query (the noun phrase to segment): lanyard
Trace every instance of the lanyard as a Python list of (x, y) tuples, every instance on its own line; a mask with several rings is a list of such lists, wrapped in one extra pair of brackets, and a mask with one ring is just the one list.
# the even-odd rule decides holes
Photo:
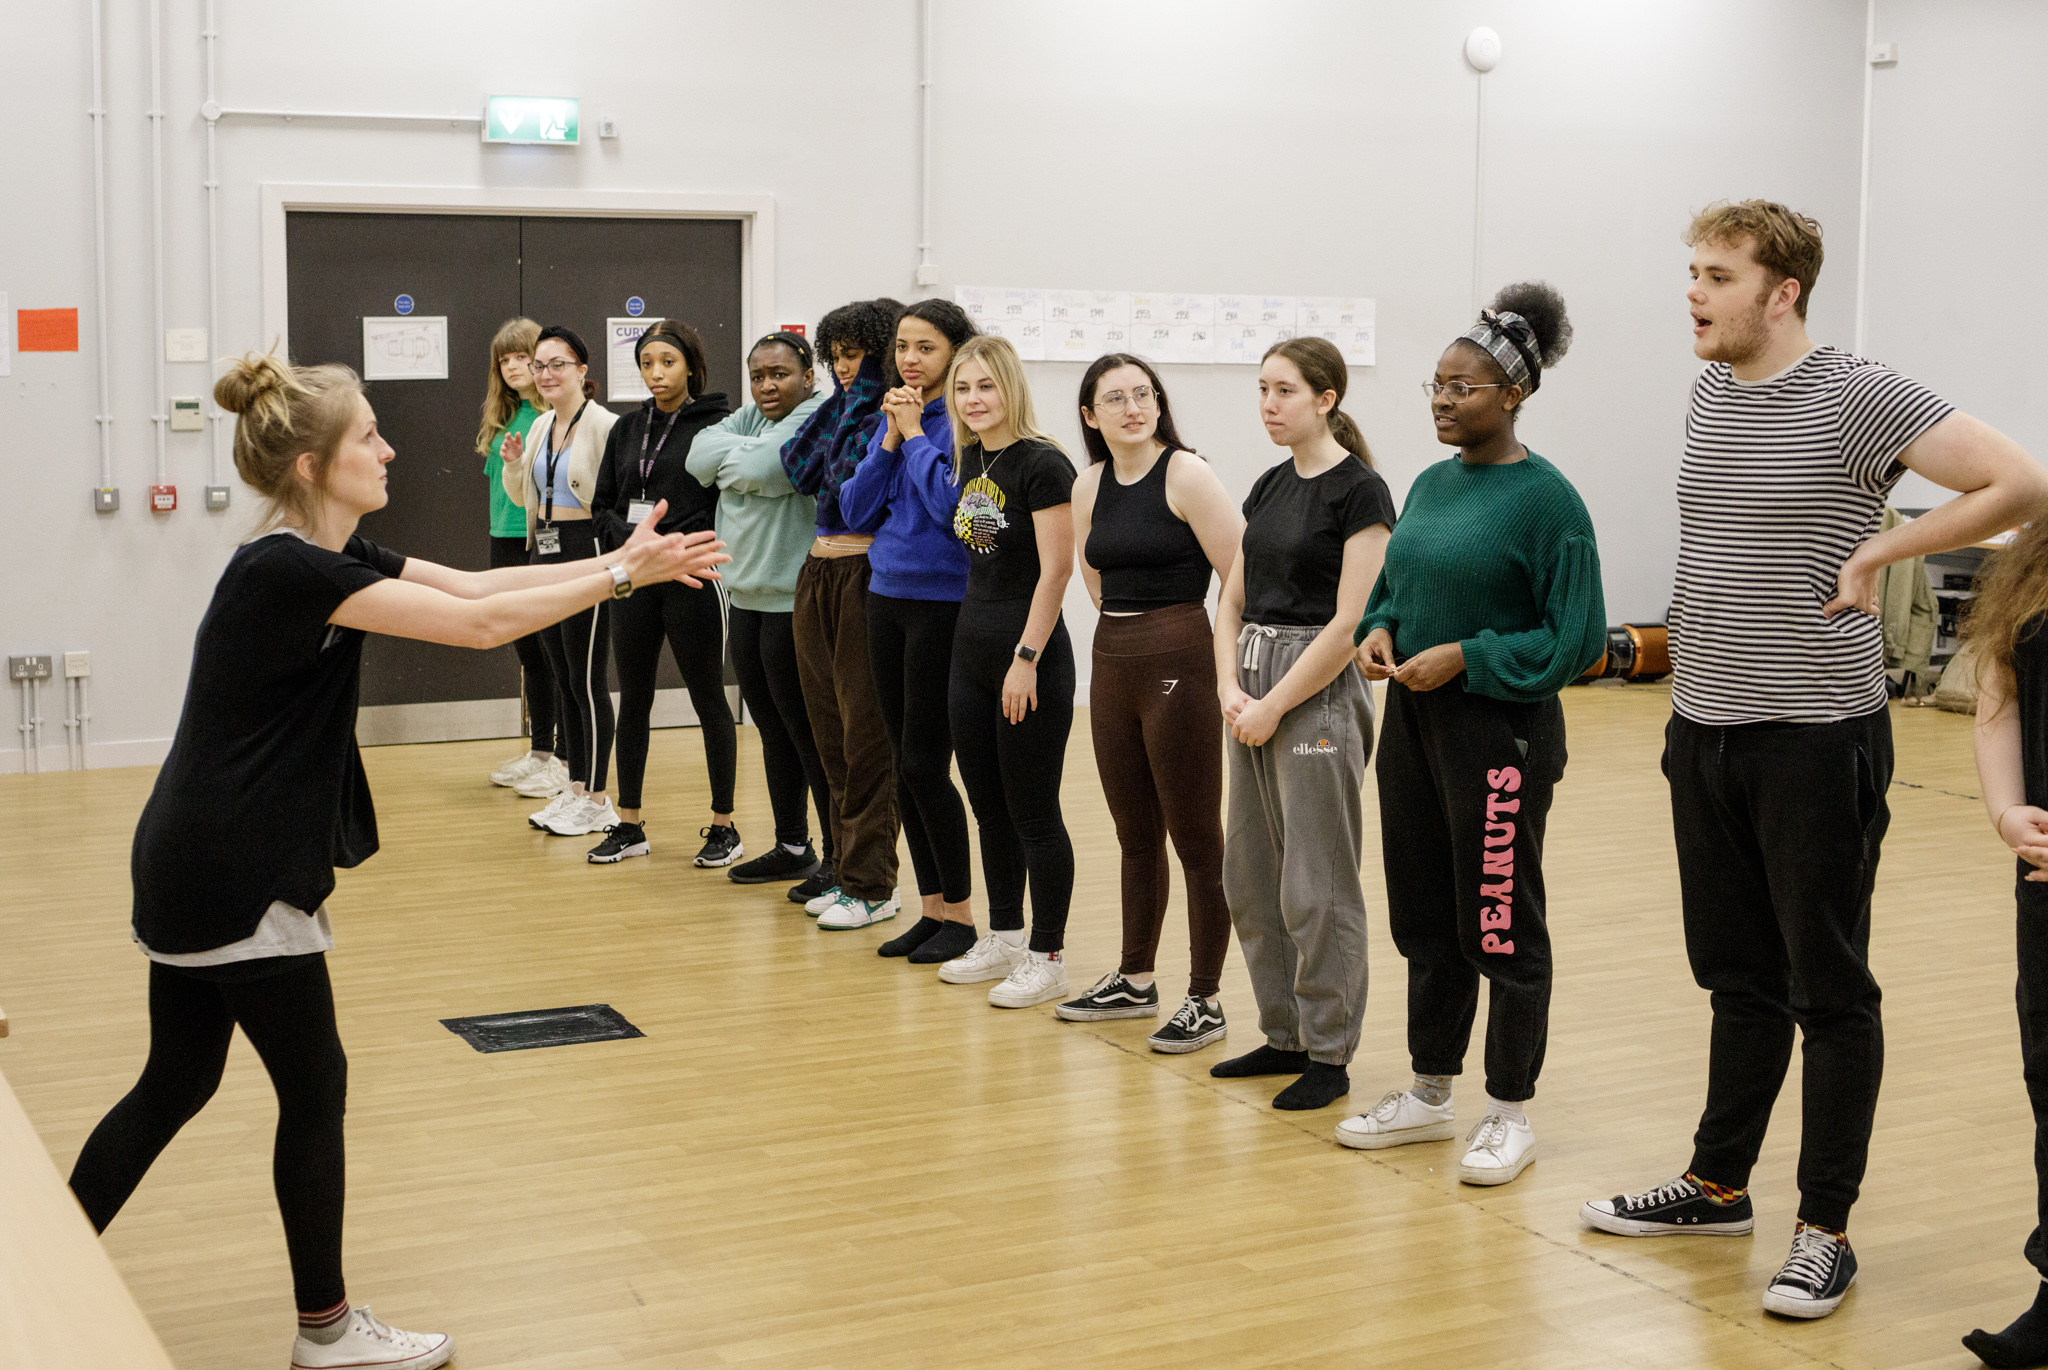
[[(546, 479), (544, 489), (545, 506), (544, 521), (552, 523), (554, 479), (558, 461), (566, 446), (566, 442), (557, 442), (558, 436), (552, 423), (548, 435), (547, 450)], [(561, 435), (565, 439), (572, 433), (590, 402), (587, 398)]]
[(655, 464), (681, 412), (681, 406), (670, 414), (659, 441), (655, 443), (652, 456), (648, 452), (649, 440), (652, 433), (652, 415), (654, 408), (650, 400), (650, 409), (641, 439), (641, 459), (639, 464), (640, 486), (640, 496), (644, 500), (647, 494), (647, 484)]

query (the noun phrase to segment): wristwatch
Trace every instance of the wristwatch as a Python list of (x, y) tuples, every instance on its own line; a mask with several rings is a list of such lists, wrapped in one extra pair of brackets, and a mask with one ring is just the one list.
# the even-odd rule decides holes
[(613, 579), (612, 599), (621, 600), (630, 596), (635, 588), (623, 562), (613, 564), (608, 568)]
[(1035, 664), (1040, 656), (1040, 651), (1022, 643), (1018, 643), (1014, 650), (1014, 655), (1019, 659), (1030, 664)]

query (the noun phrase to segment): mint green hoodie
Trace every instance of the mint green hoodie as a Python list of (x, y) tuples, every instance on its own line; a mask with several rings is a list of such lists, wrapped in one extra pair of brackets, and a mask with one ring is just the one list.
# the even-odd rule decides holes
[(753, 402), (696, 435), (686, 461), (687, 471), (702, 484), (720, 490), (715, 526), (732, 561), (718, 568), (733, 606), (757, 612), (790, 613), (794, 607), (794, 588), (816, 532), (817, 500), (796, 493), (780, 461), (782, 448), (824, 400), (815, 394), (778, 422), (771, 424)]

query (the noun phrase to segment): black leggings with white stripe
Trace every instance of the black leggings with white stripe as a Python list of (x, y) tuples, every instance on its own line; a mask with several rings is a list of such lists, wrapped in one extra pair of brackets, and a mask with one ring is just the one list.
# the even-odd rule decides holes
[(666, 640), (692, 701), (702, 733), (713, 813), (730, 814), (733, 810), (737, 744), (735, 722), (725, 690), (727, 610), (722, 584), (710, 580), (698, 589), (673, 581), (639, 587), (629, 598), (611, 602), (612, 647), (619, 673), (620, 697), (617, 737), (620, 808), (640, 808), (661, 647)]
[[(559, 754), (573, 780), (598, 793), (605, 789), (615, 724), (606, 651), (609, 602), (604, 602), (540, 631), (540, 639), (554, 672), (562, 704)], [(534, 553), (531, 561), (537, 565), (585, 559), (598, 555), (595, 524), (587, 519), (553, 524), (560, 535), (560, 551), (552, 554)]]

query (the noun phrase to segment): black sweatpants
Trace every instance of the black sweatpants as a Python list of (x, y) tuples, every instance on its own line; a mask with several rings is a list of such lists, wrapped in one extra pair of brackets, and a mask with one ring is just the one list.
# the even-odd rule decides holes
[(700, 589), (670, 581), (639, 587), (627, 599), (611, 601), (612, 645), (620, 680), (618, 732), (619, 807), (640, 808), (661, 647), (666, 640), (690, 697), (701, 730), (714, 814), (732, 813), (737, 751), (736, 726), (725, 691), (724, 670), (727, 633), (727, 605), (722, 584), (707, 580)]
[(1541, 861), (1546, 819), (1566, 762), (1565, 730), (1560, 702), (1512, 703), (1466, 692), (1463, 677), (1421, 693), (1389, 681), (1377, 760), (1383, 854), (1392, 938), (1408, 964), (1408, 1042), (1417, 1075), (1461, 1075), (1483, 976), (1490, 984), (1485, 1059), (1487, 1093), (1505, 1103), (1531, 1100), (1545, 1055), (1553, 971)]
[(964, 903), (972, 893), (971, 854), (965, 806), (951, 776), (953, 749), (949, 713), (951, 658), (960, 605), (958, 601), (905, 599), (877, 594), (870, 589), (868, 603), (868, 643), (877, 699), (892, 749), (897, 781), (898, 811), (921, 895), (940, 894), (946, 903)]
[(2018, 978), (2016, 995), (2025, 1082), (2035, 1122), (2034, 1158), (2037, 1180), (2037, 1224), (2025, 1243), (2026, 1258), (2048, 1279), (2048, 885), (2026, 882), (2023, 875), (2034, 868), (2024, 862), (2016, 862)]
[(1889, 713), (1883, 710), (1828, 724), (1703, 725), (1674, 714), (1667, 727), (1664, 766), (1670, 784), (1688, 955), (1696, 981), (1711, 994), (1713, 1019), (1707, 1098), (1690, 1169), (1702, 1179), (1745, 1189), (1791, 1058), (1795, 1023), (1803, 1035), (1802, 1139), (1798, 1169), (1801, 1221), (1844, 1230), (1864, 1172), (1883, 1063), (1880, 990), (1868, 966), (1871, 894), (1889, 814), (1886, 796), (1894, 764)]
[[(520, 663), (532, 751), (553, 754), (567, 746), (558, 731), (561, 709), (558, 684), (539, 632), (516, 639), (511, 645)], [(502, 537), (493, 535), (490, 539), (490, 567), (494, 569), (528, 565), (529, 555), (524, 536)]]
[[(557, 680), (562, 706), (560, 721), (563, 745), (558, 751), (567, 765), (572, 780), (600, 793), (606, 786), (615, 722), (610, 692), (607, 625), (610, 601), (605, 601), (541, 630), (539, 636)], [(532, 565), (587, 559), (598, 555), (595, 524), (589, 520), (573, 520), (552, 525), (560, 534), (560, 551), (554, 554), (532, 553)]]
[[(273, 1179), (284, 1227), (298, 1310), (319, 1312), (346, 1299), (341, 1259), (345, 1169), (343, 1129), (347, 1076), (324, 954), (187, 970), (152, 962), (149, 981), (150, 1051), (139, 1081), (97, 1125), (77, 1159), (69, 1184), (97, 1232), (105, 1230), (173, 1137), (211, 1099), (221, 1080), (233, 1031), (239, 1024), (270, 1075), (280, 1105), (273, 1152)], [(223, 979), (254, 974), (264, 978)]]
[(949, 707), (954, 744), (981, 840), (982, 863), (993, 931), (1022, 929), (1027, 876), (1032, 906), (1030, 949), (1044, 954), (1062, 950), (1074, 879), (1073, 848), (1061, 813), (1059, 793), (1073, 711), (1076, 671), (1070, 639), (1063, 621), (1057, 622), (1038, 663), (1037, 706), (1015, 725), (1002, 716), (1001, 689), (1030, 608), (1027, 600), (964, 604), (956, 629), (950, 676)]
[(799, 679), (793, 635), (793, 614), (729, 608), (731, 655), (743, 700), (760, 734), (764, 770), (779, 843), (801, 845), (809, 843), (807, 798), (816, 804), (821, 826), (824, 858), (831, 861), (834, 831), (827, 780), (812, 734)]

